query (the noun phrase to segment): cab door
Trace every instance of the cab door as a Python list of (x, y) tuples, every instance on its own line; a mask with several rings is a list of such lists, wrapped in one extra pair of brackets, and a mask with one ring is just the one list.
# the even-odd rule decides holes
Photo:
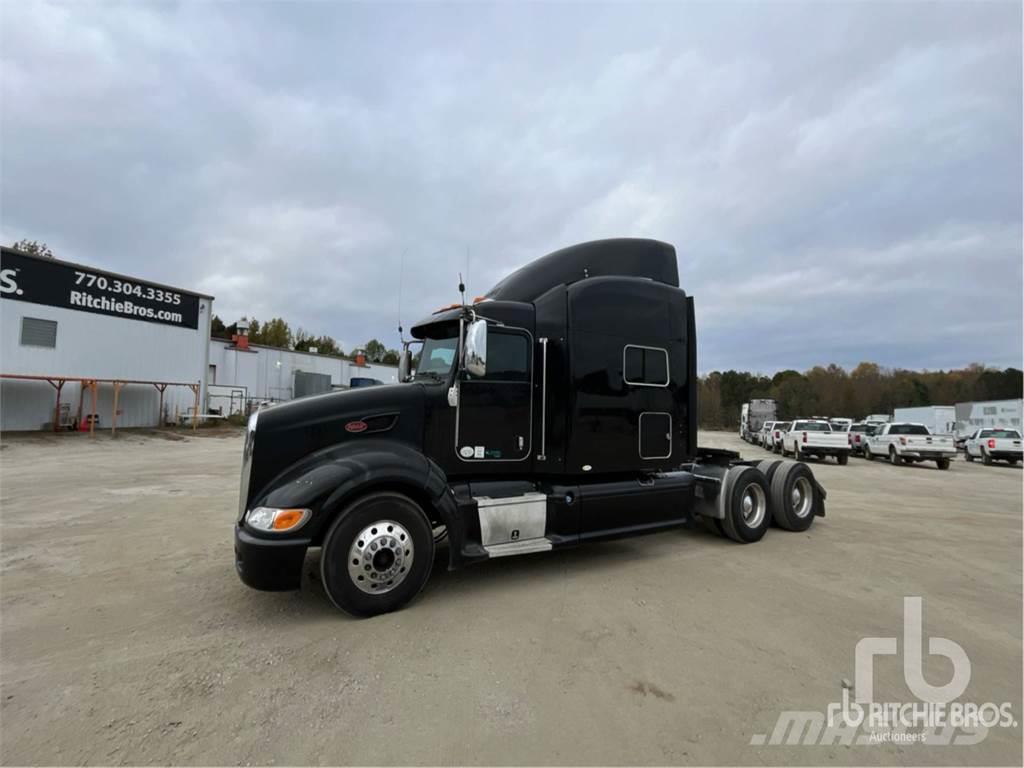
[(529, 459), (532, 449), (532, 337), (526, 330), (492, 326), (488, 328), (486, 372), (482, 377), (473, 376), (467, 370), (460, 373), (454, 448), (459, 460), (466, 463), (523, 462)]

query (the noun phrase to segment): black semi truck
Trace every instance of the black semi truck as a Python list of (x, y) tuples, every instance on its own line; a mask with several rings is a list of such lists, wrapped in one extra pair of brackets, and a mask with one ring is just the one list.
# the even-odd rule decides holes
[[(260, 590), (298, 589), (307, 549), (321, 547), (321, 582), (336, 607), (360, 617), (396, 610), (414, 598), (428, 581), (438, 541), (447, 534), (450, 570), (498, 557), (543, 552), (586, 542), (690, 526), (698, 522), (739, 543), (758, 542), (772, 522), (785, 530), (804, 531), (824, 512), (825, 493), (805, 464), (792, 461), (743, 462), (735, 452), (697, 448), (696, 330), (693, 299), (680, 289), (675, 249), (667, 243), (643, 239), (611, 239), (576, 245), (548, 254), (506, 277), (481, 299), (440, 310), (413, 327), (399, 367), (402, 383), (319, 395), (271, 407), (250, 416), (245, 441), (235, 542), (235, 565), (243, 583)], [(415, 372), (409, 375), (411, 344), (422, 343)]]

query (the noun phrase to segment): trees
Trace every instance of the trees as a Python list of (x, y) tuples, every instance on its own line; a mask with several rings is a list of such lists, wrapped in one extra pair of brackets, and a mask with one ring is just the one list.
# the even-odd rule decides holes
[(293, 342), (295, 351), (307, 351), (312, 348), (316, 349), (318, 354), (340, 356), (345, 356), (340, 346), (334, 338), (326, 335), (317, 336), (313, 336), (300, 328), (295, 333)]
[(264, 345), (288, 349), (292, 347), (292, 333), (286, 321), (281, 318), (272, 318), (259, 329), (258, 338), (253, 338), (253, 333), (250, 329), (250, 340), (254, 343), (264, 344)]
[(1024, 373), (1017, 368), (989, 369), (976, 363), (964, 369), (945, 371), (916, 371), (900, 369), (884, 369), (872, 362), (862, 362), (849, 372), (837, 365), (817, 366), (803, 373), (793, 370), (778, 371), (771, 379), (746, 372), (733, 371), (709, 373), (698, 381), (698, 389), (700, 426), (704, 428), (735, 428), (738, 424), (740, 406), (752, 398), (771, 397), (776, 399), (780, 418), (810, 417), (815, 415), (860, 418), (873, 413), (891, 413), (894, 408), (927, 405), (951, 405), (958, 402), (1021, 398), (1024, 385)]
[(384, 345), (377, 339), (372, 339), (367, 342), (364, 348), (367, 360), (370, 362), (382, 362), (384, 356), (388, 351)]
[(52, 259), (56, 257), (51, 249), (44, 243), (34, 240), (22, 239), (12, 244), (12, 248), (26, 253)]

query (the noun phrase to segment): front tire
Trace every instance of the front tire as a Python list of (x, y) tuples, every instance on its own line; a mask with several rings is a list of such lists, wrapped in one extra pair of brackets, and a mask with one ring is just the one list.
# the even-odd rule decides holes
[(865, 446), (863, 450), (863, 457), (868, 461), (873, 461), (875, 457), (874, 456), (868, 447)]
[(355, 501), (339, 514), (324, 539), (321, 561), (321, 579), (328, 596), (335, 606), (352, 616), (367, 617), (397, 610), (416, 597), (426, 584), (432, 568), (434, 553), (434, 540), (430, 523), (420, 506), (406, 496), (395, 492), (381, 492), (367, 495)]
[(967, 450), (965, 448), (965, 460), (968, 462), (972, 463), (975, 459), (971, 453)]

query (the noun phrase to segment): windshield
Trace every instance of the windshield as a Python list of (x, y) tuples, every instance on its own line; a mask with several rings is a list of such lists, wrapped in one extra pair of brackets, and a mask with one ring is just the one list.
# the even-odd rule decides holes
[(928, 430), (924, 425), (914, 424), (895, 424), (890, 427), (889, 434), (898, 435), (928, 435), (930, 434)]
[(1001, 429), (993, 429), (989, 430), (983, 430), (979, 437), (992, 438), (998, 438), (1019, 439), (1021, 436), (1019, 432), (1015, 430)]
[(438, 339), (430, 338), (425, 339), (421, 351), (414, 378), (428, 378), (446, 380), (451, 369), (455, 359), (458, 341), (457, 335)]
[(832, 430), (827, 422), (817, 422), (807, 421), (805, 422), (798, 422), (795, 424), (794, 431), (808, 431), (831, 432)]

